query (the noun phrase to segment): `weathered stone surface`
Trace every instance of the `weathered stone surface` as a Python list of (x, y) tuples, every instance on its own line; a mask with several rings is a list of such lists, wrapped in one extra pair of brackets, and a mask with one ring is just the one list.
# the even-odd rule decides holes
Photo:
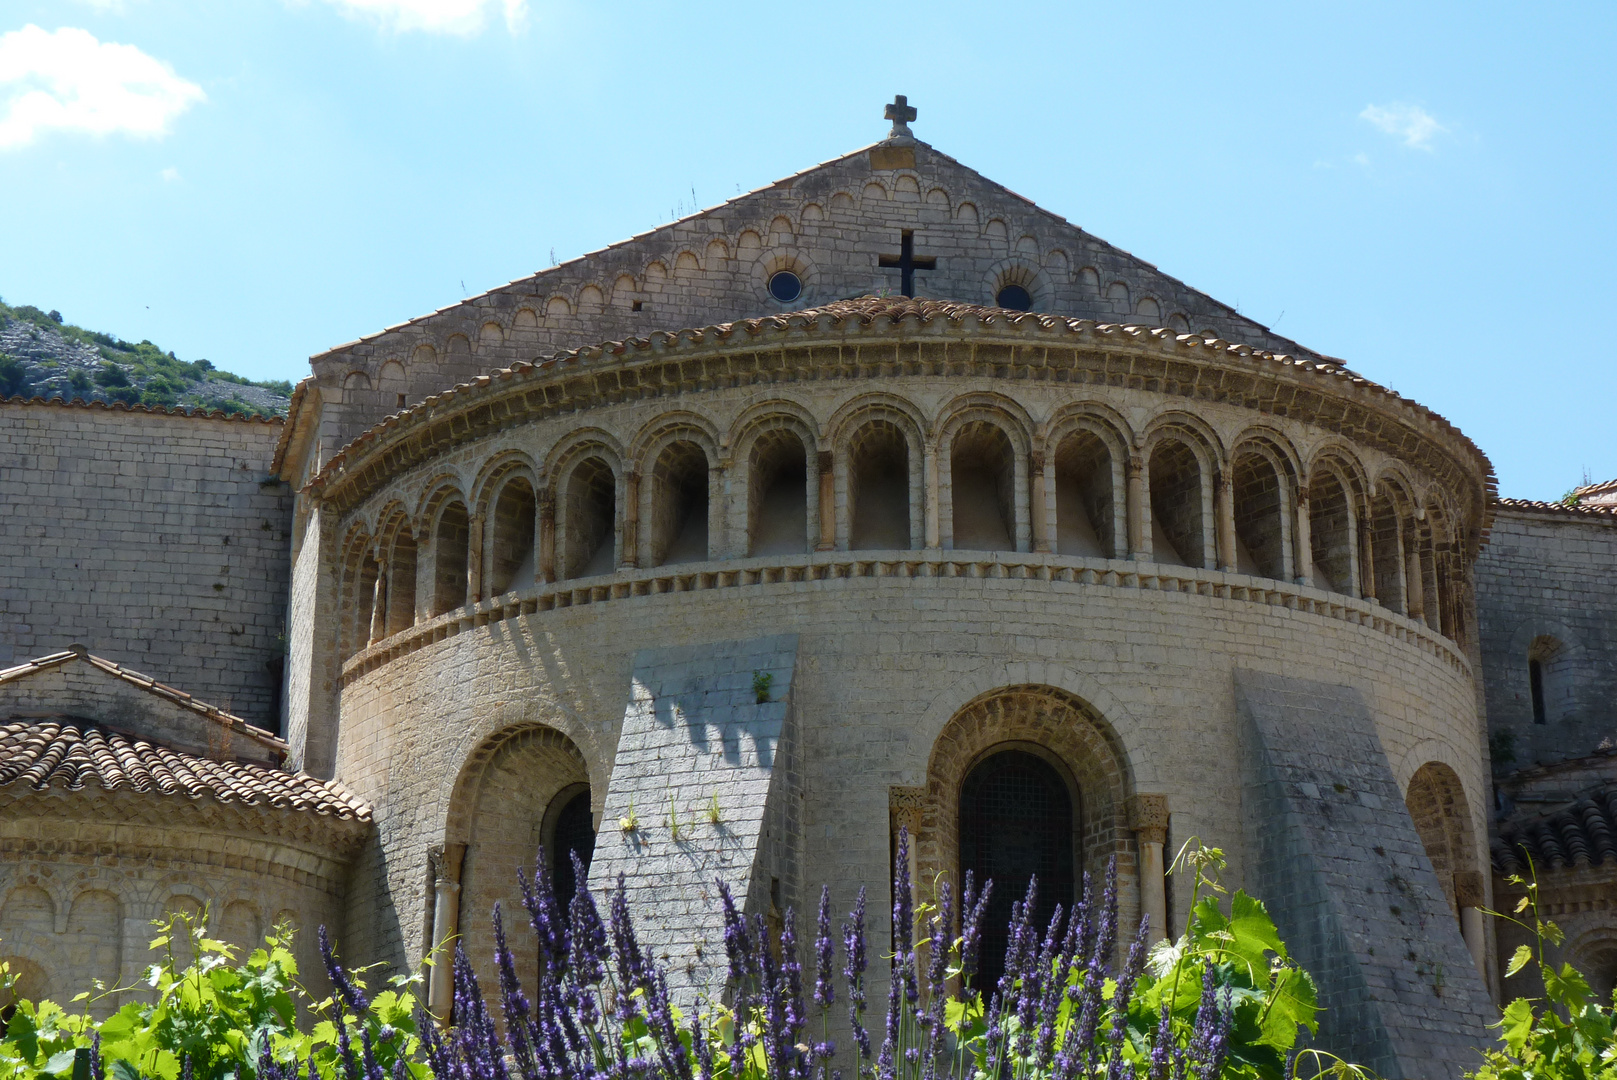
[(1247, 741), (1243, 756), (1244, 819), (1251, 858), (1246, 884), (1265, 900), (1292, 953), (1319, 981), (1323, 1008), (1319, 1044), (1386, 1077), (1428, 1080), (1457, 1077), (1474, 1063), (1474, 1048), (1486, 1044), (1493, 1009), (1410, 818), (1363, 696), (1354, 687), (1237, 669), (1234, 683)]

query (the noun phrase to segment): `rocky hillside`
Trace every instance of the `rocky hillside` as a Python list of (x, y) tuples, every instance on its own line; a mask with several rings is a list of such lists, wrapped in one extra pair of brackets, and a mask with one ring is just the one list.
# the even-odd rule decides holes
[(148, 341), (130, 343), (113, 336), (64, 323), (58, 311), (45, 312), (28, 305), (12, 307), (0, 302), (0, 398), (18, 396), (95, 400), (260, 415), (286, 415), (293, 386), (288, 381), (254, 382), (214, 368), (208, 360), (182, 361)]

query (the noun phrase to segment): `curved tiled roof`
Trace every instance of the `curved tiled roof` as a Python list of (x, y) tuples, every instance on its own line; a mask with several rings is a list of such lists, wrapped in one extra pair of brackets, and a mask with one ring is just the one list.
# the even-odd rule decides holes
[(60, 397), (45, 398), (17, 395), (0, 399), (0, 404), (17, 405), (50, 406), (62, 408), (78, 408), (147, 413), (156, 415), (179, 416), (204, 419), (271, 424), (284, 424), (287, 418), (280, 416), (269, 416), (229, 413), (219, 410), (188, 409), (181, 407), (153, 407), (142, 404), (133, 404), (79, 398), (67, 399)]
[(1527, 856), (1531, 856), (1532, 867), (1539, 871), (1600, 866), (1609, 862), (1617, 866), (1617, 785), (1590, 794), (1559, 810), (1535, 819), (1503, 823), (1491, 844), (1492, 863), (1497, 873), (1526, 874), (1529, 869)]
[[(1089, 319), (1004, 309), (951, 301), (870, 295), (797, 311), (740, 320), (698, 328), (654, 332), (646, 336), (564, 351), (534, 362), (522, 362), (456, 385), (386, 418), (353, 439), (327, 461), (308, 487), (319, 490), (343, 473), (374, 444), (424, 416), (441, 415), (441, 407), (470, 406), (494, 384), (507, 384), (514, 378), (548, 374), (564, 365), (624, 361), (685, 348), (732, 343), (743, 345), (766, 332), (839, 333), (901, 329), (906, 322), (918, 329), (942, 322), (952, 328), (1027, 333), (1031, 342), (1044, 335), (1155, 345), (1160, 349), (1202, 349), (1214, 354), (1334, 379), (1388, 398), (1457, 440), (1476, 459), (1490, 495), (1494, 486), (1492, 465), (1477, 445), (1446, 418), (1366, 378), (1331, 358), (1274, 353), (1217, 338), (1140, 325), (1099, 323)], [(1482, 527), (1485, 536), (1492, 502), (1484, 502)]]
[(1564, 503), (1504, 498), (1497, 499), (1499, 509), (1505, 511), (1561, 514), (1576, 517), (1603, 519), (1617, 519), (1617, 505), (1568, 505)]
[(197, 800), (209, 798), (222, 802), (296, 810), (347, 820), (370, 821), (370, 808), (337, 785), (305, 774), (249, 763), (210, 760), (92, 726), (41, 722), (0, 725), (0, 790), (26, 788), (36, 792), (56, 790), (79, 791), (94, 785), (106, 791), (124, 790)]

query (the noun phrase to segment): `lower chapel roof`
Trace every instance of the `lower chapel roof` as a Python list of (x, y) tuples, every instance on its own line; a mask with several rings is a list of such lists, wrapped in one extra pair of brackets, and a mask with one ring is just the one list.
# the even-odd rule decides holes
[(280, 808), (308, 812), (341, 820), (370, 821), (371, 808), (336, 784), (304, 774), (251, 763), (213, 760), (175, 750), (86, 723), (44, 722), (0, 725), (0, 792), (84, 791), (94, 785), (105, 791), (127, 790), (195, 801), (208, 799), (245, 806)]
[(1524, 820), (1506, 821), (1490, 844), (1493, 866), (1497, 873), (1526, 875), (1532, 870), (1560, 870), (1602, 866), (1608, 863), (1617, 865), (1617, 784), (1587, 794), (1572, 803), (1550, 813)]

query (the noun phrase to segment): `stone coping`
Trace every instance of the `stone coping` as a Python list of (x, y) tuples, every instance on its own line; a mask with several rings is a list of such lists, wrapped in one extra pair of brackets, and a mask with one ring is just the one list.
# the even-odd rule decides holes
[(344, 686), (393, 660), (476, 627), (554, 610), (644, 596), (805, 582), (833, 583), (858, 579), (964, 578), (1064, 582), (1094, 587), (1194, 594), (1288, 609), (1370, 628), (1436, 656), (1464, 678), (1472, 678), (1471, 665), (1455, 642), (1412, 619), (1369, 601), (1287, 582), (1241, 574), (1127, 560), (1084, 558), (1038, 553), (911, 550), (812, 553), (797, 556), (718, 560), (639, 569), (533, 586), (459, 608), (395, 634), (356, 653), (343, 664), (341, 679)]

